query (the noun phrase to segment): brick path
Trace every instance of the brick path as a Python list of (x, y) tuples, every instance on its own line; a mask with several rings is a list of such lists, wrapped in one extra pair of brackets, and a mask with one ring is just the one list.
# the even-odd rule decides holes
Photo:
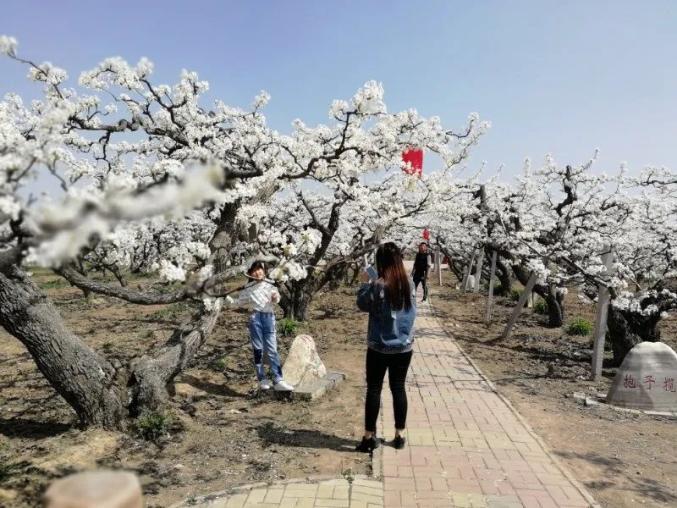
[[(376, 479), (359, 478), (350, 482), (345, 479), (268, 486), (242, 491), (231, 496), (191, 505), (213, 508), (267, 507), (296, 508), (327, 506), (365, 508), (432, 507), (535, 508), (597, 506), (589, 495), (550, 455), (539, 440), (508, 402), (501, 397), (442, 329), (429, 306), (421, 305), (417, 319), (415, 351), (407, 385), (409, 405), (407, 428), (407, 448), (399, 451), (385, 444), (375, 458)], [(381, 415), (382, 436), (388, 441), (394, 437), (391, 396), (386, 384)]]
[[(556, 464), (530, 429), (507, 401), (498, 394), (443, 330), (428, 306), (420, 306), (416, 324), (416, 346), (408, 382), (409, 408), (407, 426), (408, 447), (401, 451), (384, 446), (383, 457), (384, 502), (387, 507), (432, 507), (441, 506), (503, 508), (522, 507), (579, 507), (596, 506), (591, 497)], [(384, 389), (383, 434), (386, 439), (394, 437), (390, 394)]]

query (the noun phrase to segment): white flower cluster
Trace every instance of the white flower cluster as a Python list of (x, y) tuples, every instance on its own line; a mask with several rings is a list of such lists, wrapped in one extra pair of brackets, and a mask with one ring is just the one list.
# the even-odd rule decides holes
[(13, 37), (4, 35), (0, 35), (0, 54), (3, 54), (12, 56), (16, 55), (17, 46), (18, 46), (17, 40)]

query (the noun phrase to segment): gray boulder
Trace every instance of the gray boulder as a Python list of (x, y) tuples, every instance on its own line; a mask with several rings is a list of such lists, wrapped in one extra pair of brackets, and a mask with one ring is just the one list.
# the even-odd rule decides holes
[(313, 339), (308, 335), (299, 335), (293, 341), (283, 367), (283, 372), (285, 380), (294, 386), (304, 385), (312, 383), (325, 378), (327, 375), (327, 370), (320, 358)]
[(607, 403), (620, 407), (662, 412), (677, 412), (677, 353), (667, 345), (661, 342), (643, 342), (636, 345), (626, 356), (607, 394)]

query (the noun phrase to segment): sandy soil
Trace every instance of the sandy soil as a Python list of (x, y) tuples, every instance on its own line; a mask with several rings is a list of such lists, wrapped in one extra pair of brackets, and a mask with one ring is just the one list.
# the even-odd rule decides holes
[[(499, 299), (492, 324), (488, 326), (483, 322), (486, 296), (460, 292), (451, 288), (452, 280), (445, 277), (445, 287), (435, 287), (433, 301), (448, 331), (458, 340), (461, 347), (480, 367), (569, 468), (576, 477), (588, 487), (598, 502), (608, 508), (622, 508), (640, 505), (658, 507), (677, 507), (677, 420), (623, 412), (602, 406), (582, 406), (572, 396), (574, 392), (606, 393), (615, 374), (615, 369), (610, 367), (611, 352), (605, 359), (604, 378), (598, 383), (589, 381), (592, 342), (590, 337), (576, 337), (568, 335), (561, 329), (545, 328), (545, 317), (525, 309), (511, 338), (497, 341), (514, 303), (508, 299)], [(594, 306), (582, 304), (571, 290), (565, 303), (568, 321), (579, 316), (594, 322)], [(677, 320), (673, 317), (661, 323), (663, 340), (677, 351)]]
[[(312, 320), (298, 331), (311, 334), (316, 340), (320, 354), (329, 369), (347, 373), (347, 379), (341, 386), (318, 401), (306, 403), (256, 397), (250, 348), (245, 326), (247, 313), (224, 311), (216, 330), (191, 368), (179, 377), (180, 388), (171, 405), (172, 422), (169, 435), (157, 444), (130, 434), (77, 429), (74, 413), (47, 384), (20, 343), (0, 329), (0, 506), (25, 507), (38, 505), (40, 495), (49, 481), (67, 473), (93, 467), (123, 468), (137, 472), (141, 478), (148, 507), (166, 506), (182, 499), (244, 483), (319, 475), (368, 474), (370, 463), (367, 456), (352, 451), (362, 426), (364, 334), (366, 329), (366, 317), (354, 311), (354, 290), (346, 289), (319, 296), (311, 310)], [(53, 298), (72, 329), (107, 357), (127, 358), (141, 353), (166, 340), (172, 328), (186, 318), (190, 309), (183, 305), (141, 307), (98, 296), (85, 301), (81, 293), (50, 274), (35, 275), (47, 293)], [(292, 338), (280, 338), (280, 351), (284, 359)]]

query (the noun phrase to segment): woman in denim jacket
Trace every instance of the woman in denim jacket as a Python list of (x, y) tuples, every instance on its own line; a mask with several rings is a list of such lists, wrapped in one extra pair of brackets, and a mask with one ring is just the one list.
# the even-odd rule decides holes
[(357, 293), (357, 305), (360, 310), (369, 313), (367, 338), (368, 346), (366, 357), (367, 390), (365, 408), (365, 431), (361, 443), (356, 447), (356, 451), (371, 452), (380, 445), (376, 435), (376, 423), (380, 406), (383, 381), (386, 371), (388, 371), (389, 384), (393, 399), (395, 422), (395, 438), (392, 445), (399, 450), (405, 446), (405, 438), (401, 435), (405, 428), (407, 412), (407, 399), (405, 389), (406, 377), (412, 356), (413, 342), (413, 329), (416, 313), (414, 287), (406, 273), (399, 248), (392, 241), (379, 246), (376, 255), (376, 264), (378, 279), (370, 281), (366, 272), (361, 275), (362, 284)]

